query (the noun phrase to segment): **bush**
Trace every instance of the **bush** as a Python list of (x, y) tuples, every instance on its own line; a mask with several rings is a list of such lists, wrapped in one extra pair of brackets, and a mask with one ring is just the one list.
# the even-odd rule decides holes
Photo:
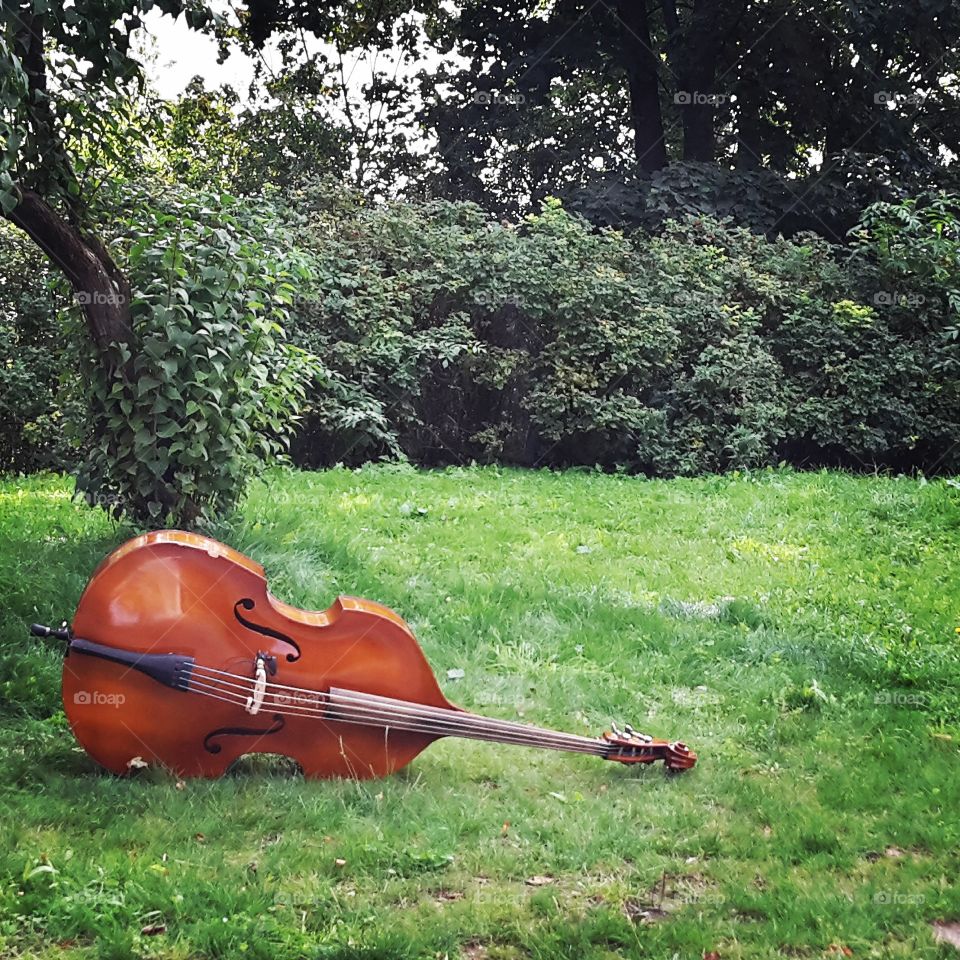
[[(702, 218), (670, 226), (661, 237), (638, 241), (656, 297), (678, 304), (675, 321), (689, 350), (682, 366), (688, 371), (702, 362), (697, 352), (705, 339), (727, 352), (746, 337), (752, 338), (753, 348), (739, 347), (740, 372), (728, 365), (726, 382), (741, 392), (712, 394), (720, 381), (709, 375), (672, 401), (674, 429), (711, 398), (729, 420), (703, 452), (715, 450), (721, 437), (746, 439), (753, 461), (766, 462), (782, 457), (798, 464), (949, 468), (950, 449), (960, 434), (954, 392), (940, 367), (946, 345), (929, 324), (897, 308), (886, 309), (881, 291), (892, 282), (867, 247), (851, 253), (809, 234), (770, 242), (748, 231)], [(716, 457), (695, 456), (686, 469), (717, 469)], [(705, 336), (708, 321), (717, 332)]]
[[(149, 194), (138, 190), (121, 205), (136, 212), (119, 218), (114, 227), (120, 262), (131, 280), (135, 348), (116, 358), (121, 373), (110, 377), (96, 352), (85, 354), (91, 442), (76, 485), (89, 501), (144, 522), (195, 525), (229, 508), (242, 492), (248, 475), (281, 451), (295, 423), (306, 376), (315, 369), (307, 355), (285, 344), (282, 326), (295, 286), (307, 273), (305, 261), (291, 250), (286, 236), (275, 229), (269, 208), (257, 213), (227, 195)], [(78, 332), (77, 342), (89, 342)]]
[(915, 324), (877, 298), (890, 268), (870, 248), (846, 251), (812, 235), (772, 240), (703, 216), (665, 223), (659, 235), (628, 238), (612, 230), (596, 230), (552, 201), (517, 225), (498, 222), (472, 205), (441, 202), (371, 209), (308, 190), (299, 200), (298, 238), (316, 255), (318, 283), (295, 307), (294, 336), (330, 366), (334, 386), (318, 395), (294, 451), (301, 462), (312, 466), (402, 453), (423, 463), (502, 460), (524, 464), (598, 464), (666, 475), (759, 466), (785, 458), (808, 464), (915, 466), (952, 464), (950, 449), (960, 431), (949, 371), (949, 346), (932, 319)]
[(63, 299), (52, 291), (54, 279), (42, 253), (26, 236), (7, 222), (0, 220), (0, 472), (28, 472), (44, 469), (64, 469), (72, 465), (75, 455), (66, 436), (62, 397), (76, 378), (76, 364), (65, 350), (62, 325), (59, 315)]
[[(502, 461), (527, 465), (592, 465), (671, 475), (756, 467), (784, 460), (797, 464), (954, 470), (960, 465), (960, 330), (960, 238), (955, 201), (941, 196), (871, 207), (848, 249), (808, 234), (770, 240), (721, 220), (692, 216), (663, 223), (655, 236), (596, 229), (552, 200), (517, 224), (501, 222), (471, 204), (443, 202), (372, 207), (326, 183), (291, 192), (282, 211), (217, 195), (125, 197), (125, 207), (138, 213), (117, 218), (114, 245), (133, 282), (136, 347), (120, 380), (108, 383), (96, 356), (85, 356), (83, 384), (65, 348), (37, 257), (22, 243), (0, 276), (8, 300), (0, 335), (9, 346), (0, 399), (7, 413), (0, 449), (7, 468), (28, 469), (65, 460), (60, 422), (71, 418), (82, 466), (80, 488), (90, 499), (148, 522), (195, 522), (232, 504), (250, 473), (281, 450), (294, 425), (293, 458), (306, 467), (400, 456), (425, 464)], [(74, 402), (86, 417), (63, 415), (64, 384), (82, 388)], [(283, 323), (300, 352), (284, 342)]]
[(564, 204), (597, 225), (659, 233), (668, 222), (694, 217), (725, 219), (775, 240), (778, 235), (790, 237), (803, 232), (813, 232), (833, 242), (842, 244), (868, 205), (880, 199), (907, 196), (919, 180), (904, 174), (899, 165), (878, 157), (845, 150), (818, 172), (810, 172), (800, 181), (763, 167), (731, 169), (710, 162), (675, 162), (652, 173), (626, 175), (621, 172), (592, 173), (585, 183), (566, 187)]

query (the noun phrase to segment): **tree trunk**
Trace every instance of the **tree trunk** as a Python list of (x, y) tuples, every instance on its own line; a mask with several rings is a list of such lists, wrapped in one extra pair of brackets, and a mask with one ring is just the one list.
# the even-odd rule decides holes
[[(82, 234), (79, 229), (64, 219), (37, 194), (29, 190), (22, 190), (19, 204), (6, 216), (16, 225), (26, 232), (66, 276), (85, 315), (89, 332), (102, 355), (106, 356), (111, 345), (130, 345), (133, 341), (129, 282), (116, 265), (103, 245), (97, 238)], [(105, 363), (112, 367), (120, 359), (118, 355)]]
[(713, 89), (720, 43), (719, 29), (720, 21), (718, 0), (695, 0), (689, 22), (684, 29), (680, 22), (675, 0), (662, 0), (662, 9), (668, 36), (668, 57), (677, 86), (676, 100), (683, 130), (683, 161), (713, 162), (716, 150), (714, 120), (717, 92)]
[(109, 373), (121, 364), (119, 351), (110, 351), (111, 344), (131, 345), (133, 341), (129, 283), (99, 239), (82, 231), (48, 204), (42, 195), (51, 184), (53, 171), (58, 171), (62, 182), (74, 187), (78, 186), (62, 140), (56, 133), (58, 128), (48, 94), (45, 58), (46, 14), (25, 14), (17, 18), (18, 28), (15, 35), (15, 48), (28, 79), (30, 94), (25, 101), (33, 129), (46, 132), (44, 145), (47, 161), (35, 189), (18, 188), (19, 203), (5, 216), (26, 233), (66, 276), (85, 315), (90, 334)]
[(631, 116), (635, 132), (636, 162), (642, 171), (651, 172), (663, 168), (667, 162), (667, 157), (659, 92), (658, 61), (653, 49), (646, 0), (618, 0), (617, 16), (621, 29), (621, 51), (629, 85)]
[(759, 87), (759, 80), (755, 76), (743, 80), (739, 85), (737, 93), (738, 121), (736, 133), (737, 149), (735, 160), (736, 169), (751, 170), (760, 167), (763, 159), (763, 123), (759, 98), (756, 94)]

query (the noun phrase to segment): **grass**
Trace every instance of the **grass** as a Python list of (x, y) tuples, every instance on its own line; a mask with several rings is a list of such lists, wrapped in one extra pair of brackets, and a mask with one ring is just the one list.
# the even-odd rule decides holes
[(254, 488), (239, 517), (216, 535), (265, 563), (275, 594), (302, 607), (325, 607), (337, 592), (369, 596), (393, 607), (411, 622), (448, 695), (475, 711), (582, 732), (599, 732), (614, 718), (659, 735), (685, 738), (702, 757), (696, 771), (678, 778), (606, 764), (594, 759), (452, 740), (436, 744), (397, 777), (375, 782), (307, 782), (261, 757), (221, 781), (178, 783), (158, 773), (127, 781), (100, 774), (73, 742), (57, 704), (60, 663), (58, 645), (27, 638), (27, 622), (67, 619), (95, 563), (131, 533), (70, 500), (66, 480), (50, 477), (0, 483), (0, 692), (0, 957), (405, 957), (823, 957), (946, 957), (953, 948), (933, 943), (932, 921), (958, 919), (960, 647), (960, 492), (951, 482), (783, 472), (664, 482), (585, 473), (370, 468), (276, 475)]

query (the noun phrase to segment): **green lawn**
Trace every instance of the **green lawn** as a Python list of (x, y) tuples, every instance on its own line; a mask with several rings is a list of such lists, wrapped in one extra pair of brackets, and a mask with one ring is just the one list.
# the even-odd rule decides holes
[(436, 743), (399, 776), (375, 782), (307, 782), (261, 759), (219, 782), (176, 782), (157, 773), (131, 782), (100, 774), (74, 743), (58, 706), (60, 649), (26, 636), (29, 621), (67, 619), (97, 561), (131, 533), (71, 500), (66, 480), (47, 478), (0, 483), (0, 692), (0, 956), (99, 957), (655, 957), (892, 957), (957, 956), (951, 947), (933, 943), (932, 921), (960, 919), (960, 772), (957, 767), (960, 726), (960, 490), (950, 482), (783, 472), (668, 482), (587, 473), (373, 468), (278, 474), (254, 488), (239, 518), (216, 535), (264, 563), (275, 594), (302, 607), (326, 607), (338, 591), (381, 600), (410, 620), (449, 697), (479, 712), (580, 732), (600, 732), (613, 718), (654, 734), (685, 739), (702, 758), (693, 773), (669, 778), (660, 767), (639, 771), (585, 757), (458, 741)]

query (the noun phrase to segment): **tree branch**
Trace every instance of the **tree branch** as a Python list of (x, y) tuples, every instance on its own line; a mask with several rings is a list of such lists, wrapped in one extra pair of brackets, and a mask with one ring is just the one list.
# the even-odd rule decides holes
[(34, 191), (20, 190), (20, 202), (6, 217), (28, 234), (68, 279), (84, 312), (91, 336), (103, 354), (113, 344), (130, 345), (134, 339), (130, 314), (130, 285), (98, 239), (81, 233), (79, 229), (65, 220)]

